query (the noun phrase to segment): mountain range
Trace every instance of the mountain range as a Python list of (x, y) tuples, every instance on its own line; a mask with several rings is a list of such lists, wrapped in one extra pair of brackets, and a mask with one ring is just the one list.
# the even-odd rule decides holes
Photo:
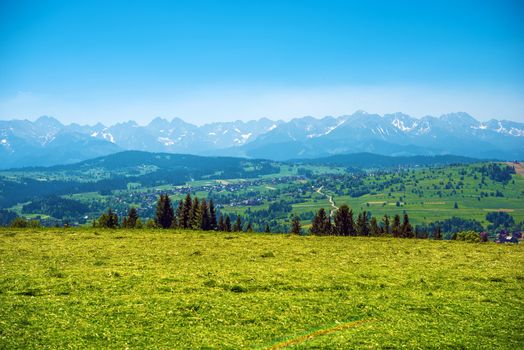
[(365, 152), (391, 156), (436, 155), (452, 154), (461, 156), (507, 160), (524, 159), (524, 124), (505, 120), (493, 120), (481, 122), (466, 113), (461, 112), (432, 117), (415, 118), (402, 113), (379, 115), (358, 111), (353, 114), (336, 117), (313, 118), (308, 116), (287, 121), (275, 121), (265, 118), (250, 121), (218, 122), (198, 126), (176, 118), (170, 121), (159, 117), (142, 127), (133, 121), (107, 126), (100, 123), (92, 126), (75, 124), (64, 125), (52, 117), (42, 116), (35, 121), (23, 120), (0, 121), (0, 168), (5, 169), (15, 167), (67, 164), (127, 150), (208, 155), (234, 156), (278, 160), (325, 157), (339, 154)]

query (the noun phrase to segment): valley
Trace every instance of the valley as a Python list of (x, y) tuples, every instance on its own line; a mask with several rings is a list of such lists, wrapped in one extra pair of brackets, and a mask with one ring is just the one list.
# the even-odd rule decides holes
[[(448, 165), (443, 158), (425, 158), (420, 165), (403, 166), (398, 164), (381, 168), (374, 166), (375, 155), (354, 155), (361, 163), (349, 159), (332, 165), (331, 158), (309, 161), (280, 162), (234, 158), (206, 157), (130, 152), (119, 154), (72, 165), (0, 172), (0, 184), (4, 189), (5, 196), (0, 198), (3, 208), (29, 219), (38, 219), (47, 225), (88, 225), (110, 207), (122, 218), (130, 207), (136, 207), (141, 219), (154, 218), (157, 199), (161, 193), (169, 194), (175, 206), (187, 193), (214, 201), (219, 213), (242, 217), (244, 224), (251, 223), (255, 231), (264, 231), (267, 224), (272, 232), (288, 232), (291, 218), (297, 215), (306, 231), (316, 211), (323, 208), (332, 213), (342, 204), (347, 204), (356, 213), (364, 211), (378, 219), (385, 215), (392, 216), (408, 213), (412, 224), (424, 227), (456, 217), (477, 222), (486, 229), (490, 224), (485, 217), (491, 212), (507, 212), (517, 224), (524, 220), (524, 178), (518, 173), (505, 173), (503, 178), (494, 177), (492, 169), (519, 169), (520, 163), (503, 163), (481, 162), (457, 165), (451, 157)], [(49, 209), (61, 205), (71, 209), (63, 212)], [(392, 156), (389, 161), (401, 161)], [(368, 167), (361, 162), (367, 158)], [(348, 166), (357, 163), (359, 168)]]

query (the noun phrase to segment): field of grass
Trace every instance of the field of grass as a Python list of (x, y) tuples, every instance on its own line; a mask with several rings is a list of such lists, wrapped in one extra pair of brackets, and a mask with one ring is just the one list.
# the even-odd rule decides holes
[(278, 235), (131, 230), (59, 229), (22, 230), (2, 229), (0, 233), (0, 349), (40, 348), (203, 348), (252, 349), (357, 348), (450, 348), (515, 349), (524, 345), (524, 304), (521, 294), (524, 287), (524, 249), (519, 245), (473, 244), (451, 241), (408, 240), (382, 238), (306, 237)]

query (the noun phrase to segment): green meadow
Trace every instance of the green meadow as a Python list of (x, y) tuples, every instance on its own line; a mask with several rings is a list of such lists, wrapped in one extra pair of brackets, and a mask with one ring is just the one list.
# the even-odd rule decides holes
[(324, 237), (236, 233), (185, 232), (166, 230), (31, 229), (22, 230), (2, 229), (0, 233), (0, 349), (49, 348), (76, 348), (89, 349), (112, 348), (210, 349), (403, 348), (434, 348), (517, 349), (524, 345), (524, 304), (521, 293), (524, 288), (524, 251), (522, 246), (405, 239), (348, 237)]

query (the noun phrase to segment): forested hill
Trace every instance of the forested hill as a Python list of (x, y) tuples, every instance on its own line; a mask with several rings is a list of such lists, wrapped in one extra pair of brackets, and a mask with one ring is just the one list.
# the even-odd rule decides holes
[(184, 154), (160, 153), (154, 153), (142, 151), (125, 151), (110, 155), (87, 160), (78, 163), (63, 165), (59, 165), (48, 167), (36, 167), (10, 170), (36, 171), (45, 172), (82, 171), (100, 169), (111, 171), (133, 170), (142, 172), (146, 169), (153, 170), (183, 170), (187, 172), (193, 171), (200, 174), (209, 175), (220, 173), (220, 178), (228, 175), (233, 178), (265, 174), (269, 172), (276, 172), (280, 169), (271, 167), (272, 161), (265, 160), (229, 157), (216, 157), (200, 156)]
[(461, 156), (451, 155), (423, 156), (388, 156), (369, 153), (355, 153), (349, 154), (336, 155), (312, 159), (298, 159), (291, 161), (291, 163), (298, 164), (326, 165), (331, 166), (349, 167), (365, 169), (377, 169), (401, 167), (430, 166), (434, 166), (456, 164), (468, 164), (482, 161), (479, 159)]
[(203, 157), (199, 156), (135, 151), (126, 151), (119, 153), (73, 164), (60, 166), (33, 168), (13, 169), (0, 172), (0, 208), (5, 208), (15, 204), (24, 202), (33, 198), (54, 195), (58, 196), (75, 193), (92, 192), (110, 193), (111, 191), (127, 189), (129, 183), (137, 183), (144, 187), (151, 187), (163, 185), (182, 185), (190, 181), (199, 180), (253, 178), (263, 175), (278, 173), (281, 168), (272, 161), (224, 157)]

